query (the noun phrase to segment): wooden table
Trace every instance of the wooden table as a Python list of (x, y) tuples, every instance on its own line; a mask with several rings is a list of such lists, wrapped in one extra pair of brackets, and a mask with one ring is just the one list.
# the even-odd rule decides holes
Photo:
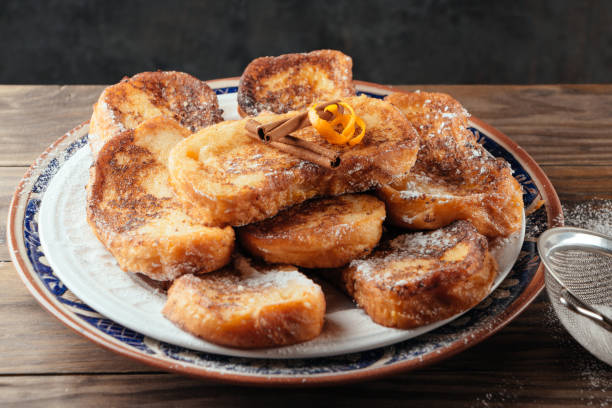
[[(91, 107), (103, 86), (0, 86), (0, 340), (0, 406), (123, 406), (135, 404), (151, 406), (200, 406), (208, 403), (213, 406), (263, 405), (281, 402), (290, 406), (418, 406), (453, 407), (532, 406), (612, 406), (612, 368), (598, 361), (580, 347), (560, 326), (544, 293), (519, 317), (498, 333), (474, 348), (428, 368), (367, 383), (315, 389), (258, 389), (215, 384), (162, 372), (111, 353), (86, 340), (65, 327), (40, 307), (21, 282), (10, 260), (5, 240), (7, 208), (15, 187), (30, 163), (54, 140), (91, 115)], [(551, 85), (547, 86), (421, 86), (420, 89), (448, 92), (456, 97), (475, 115), (503, 131), (528, 151), (548, 174), (565, 206), (595, 198), (612, 199), (612, 85)], [(407, 91), (416, 87), (400, 86)]]

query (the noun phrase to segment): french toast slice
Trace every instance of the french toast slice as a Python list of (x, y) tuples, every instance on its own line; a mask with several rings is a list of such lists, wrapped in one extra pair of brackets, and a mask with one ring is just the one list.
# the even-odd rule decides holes
[(365, 259), (353, 261), (340, 272), (347, 291), (372, 319), (376, 323), (389, 327), (408, 329), (421, 326), (445, 319), (470, 308), (486, 297), (497, 275), (497, 264), (488, 251), (487, 239), (477, 231), (470, 222), (462, 220), (436, 231), (404, 234), (384, 243)]
[[(286, 153), (248, 136), (245, 127), (247, 119), (223, 122), (201, 130), (178, 144), (171, 150), (168, 163), (173, 185), (181, 199), (192, 204), (192, 211), (196, 213), (200, 210), (207, 212), (221, 225), (241, 226), (271, 217), (283, 209), (317, 196), (330, 196), (353, 192), (360, 192), (389, 183), (397, 176), (408, 172), (414, 163), (418, 147), (418, 135), (404, 115), (388, 102), (361, 96), (345, 99), (366, 124), (366, 131), (362, 142), (354, 146), (330, 144), (317, 133), (311, 125), (293, 133), (297, 137), (325, 147), (340, 153), (341, 161), (339, 167), (330, 170)], [(256, 119), (264, 124), (291, 117), (294, 113), (279, 115), (260, 115)]]
[(437, 229), (459, 219), (469, 220), (475, 225), (479, 232), (491, 238), (510, 235), (521, 228), (523, 216), (522, 190), (507, 162), (502, 159), (494, 158), (480, 145), (468, 127), (468, 114), (458, 102), (448, 95), (437, 93), (415, 92), (390, 94), (386, 99), (400, 109), (412, 123), (420, 136), (421, 144), (415, 165), (410, 173), (379, 189), (378, 195), (387, 204), (387, 217), (392, 224), (409, 229)]
[(102, 148), (90, 170), (90, 178), (87, 188), (87, 220), (98, 238), (114, 256), (122, 270), (143, 274), (155, 280), (170, 280), (186, 273), (201, 273), (215, 270), (229, 263), (234, 244), (234, 232), (231, 227), (223, 228), (205, 226), (206, 219), (193, 220), (187, 214), (182, 204), (176, 197), (170, 183), (166, 164), (168, 153), (174, 145), (191, 133), (172, 119), (160, 116), (144, 122), (135, 129), (126, 131), (108, 141)]
[(96, 155), (106, 141), (124, 131), (135, 128), (146, 120), (161, 115), (173, 118), (192, 132), (196, 131), (208, 125), (222, 121), (222, 112), (219, 108), (215, 92), (204, 82), (186, 73), (172, 71), (141, 72), (130, 78), (125, 77), (122, 81), (105, 89), (94, 106), (89, 132), (89, 141), (92, 151)]
[(341, 196), (311, 200), (285, 210), (273, 217), (257, 223), (248, 225), (237, 231), (239, 243), (252, 254), (270, 263), (286, 263), (307, 268), (333, 268), (345, 265), (352, 260), (367, 255), (378, 243), (382, 234), (382, 224), (385, 218), (385, 204), (373, 196), (365, 194), (347, 194)]
[(287, 54), (275, 57), (263, 57), (253, 60), (245, 69), (240, 79), (237, 96), (238, 104), (238, 110), (241, 116), (254, 116), (265, 111), (276, 113), (284, 113), (305, 108), (314, 101), (339, 99), (355, 95), (355, 88), (352, 81), (352, 59), (338, 50), (317, 50), (307, 53)]
[(233, 265), (211, 273), (197, 277), (191, 274), (183, 276), (174, 281), (168, 292), (168, 297), (162, 313), (171, 321), (184, 330), (208, 341), (226, 346), (245, 348), (259, 348), (289, 345), (309, 340), (319, 335), (323, 327), (326, 304), (322, 290), (318, 285), (299, 272), (295, 267), (287, 265), (265, 265), (250, 261), (239, 255)]

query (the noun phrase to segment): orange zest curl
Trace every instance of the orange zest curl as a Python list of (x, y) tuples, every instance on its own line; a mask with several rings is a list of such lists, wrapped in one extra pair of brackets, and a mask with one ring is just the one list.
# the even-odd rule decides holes
[(353, 146), (361, 142), (365, 134), (366, 127), (364, 121), (356, 115), (354, 109), (348, 104), (344, 102), (328, 104), (322, 111), (322, 113), (327, 112), (333, 116), (327, 120), (322, 118), (319, 112), (321, 109), (317, 108), (318, 104), (314, 104), (308, 108), (308, 117), (312, 125), (329, 143), (341, 145), (347, 144)]

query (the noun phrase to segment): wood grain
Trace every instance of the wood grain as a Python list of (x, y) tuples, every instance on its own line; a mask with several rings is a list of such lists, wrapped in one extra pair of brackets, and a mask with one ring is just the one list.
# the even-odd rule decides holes
[(154, 371), (152, 368), (125, 358), (97, 346), (66, 327), (42, 308), (30, 294), (18, 276), (12, 262), (1, 262), (0, 267), (0, 320), (2, 330), (0, 334), (0, 375), (36, 373), (42, 373), (115, 372), (133, 372)]
[[(604, 388), (583, 389), (579, 386), (581, 377), (570, 372), (551, 378), (543, 378), (540, 371), (529, 370), (520, 378), (501, 368), (493, 376), (486, 372), (465, 369), (459, 374), (430, 368), (419, 371), (363, 384), (315, 389), (285, 389), (275, 390), (238, 387), (208, 383), (195, 379), (163, 374), (104, 375), (28, 376), (0, 378), (0, 385), (4, 386), (5, 407), (20, 407), (24, 404), (43, 407), (62, 406), (67, 402), (72, 406), (96, 406), (101, 403), (110, 406), (134, 406), (163, 407), (176, 404), (182, 407), (216, 406), (233, 407), (286, 406), (311, 408), (321, 406), (348, 407), (366, 406), (387, 407), (409, 406), (414, 407), (488, 407), (509, 406), (532, 407), (566, 407), (605, 406), (610, 403), (610, 393)], [(595, 381), (609, 381), (611, 378), (602, 378)]]
[(496, 127), (522, 146), (541, 165), (564, 165), (589, 164), (612, 165), (612, 137), (610, 133), (612, 126), (612, 85), (543, 85), (541, 86), (440, 86), (396, 87), (402, 90), (412, 90), (417, 89), (449, 93), (457, 99), (474, 115)]
[(0, 169), (0, 262), (10, 260), (6, 239), (6, 233), (8, 209), (14, 191), (18, 183), (26, 172), (27, 168), (25, 167), (5, 167)]
[[(605, 199), (612, 199), (612, 165), (593, 165), (575, 166), (553, 165), (544, 165), (543, 169), (553, 184), (561, 200), (586, 200), (594, 198)], [(612, 135), (609, 140), (612, 144)]]
[(4, 147), (0, 152), (0, 166), (29, 166), (39, 154), (43, 151), (56, 139), (82, 122), (90, 118), (93, 104), (104, 87), (100, 86), (21, 86), (17, 85), (9, 86), (0, 86), (0, 145)]
[[(396, 89), (407, 90), (421, 89), (447, 92), (457, 98), (470, 112), (498, 128), (522, 146), (542, 165), (554, 165), (593, 164), (612, 165), (612, 143), (609, 130), (612, 126), (612, 85), (490, 86), (401, 86)], [(57, 138), (91, 116), (91, 108), (104, 86), (0, 86), (0, 142), (4, 147), (0, 153), (0, 166), (14, 165), (29, 165), (35, 157)]]

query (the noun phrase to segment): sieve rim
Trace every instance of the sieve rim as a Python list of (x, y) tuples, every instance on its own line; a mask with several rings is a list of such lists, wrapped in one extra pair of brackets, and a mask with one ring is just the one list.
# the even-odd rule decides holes
[[(612, 257), (612, 237), (604, 234), (577, 227), (554, 227), (543, 232), (539, 237), (537, 241), (537, 246), (538, 252), (547, 272), (561, 285), (566, 289), (566, 286), (554, 271), (554, 267), (551, 266), (550, 256), (555, 253), (564, 250), (590, 250), (608, 256)], [(581, 242), (580, 238), (587, 239)]]

